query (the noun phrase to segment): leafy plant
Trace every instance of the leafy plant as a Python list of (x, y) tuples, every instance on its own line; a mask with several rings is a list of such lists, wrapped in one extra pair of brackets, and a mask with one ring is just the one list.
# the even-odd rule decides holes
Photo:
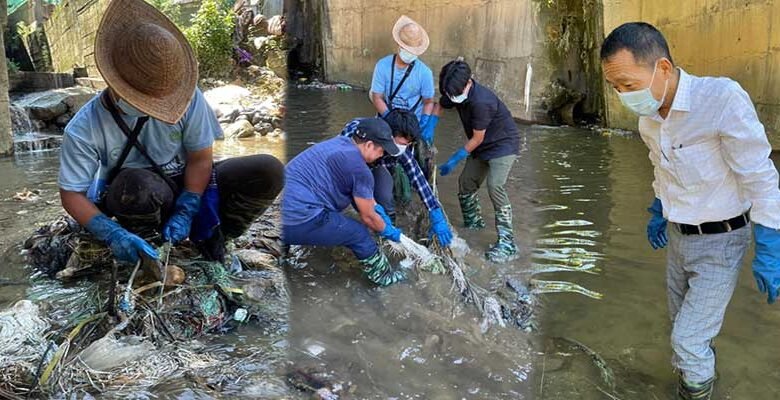
[(160, 11), (165, 15), (172, 21), (178, 25), (181, 21), (181, 7), (177, 4), (170, 0), (145, 0), (152, 5)]
[(232, 71), (233, 65), (232, 55), (233, 51), (232, 35), (234, 28), (234, 19), (227, 2), (219, 0), (203, 0), (199, 10), (192, 20), (192, 25), (184, 32), (197, 56), (201, 78), (221, 78), (226, 76)]
[(16, 73), (20, 71), (20, 67), (18, 63), (10, 59), (6, 60), (7, 71), (9, 75), (15, 74)]

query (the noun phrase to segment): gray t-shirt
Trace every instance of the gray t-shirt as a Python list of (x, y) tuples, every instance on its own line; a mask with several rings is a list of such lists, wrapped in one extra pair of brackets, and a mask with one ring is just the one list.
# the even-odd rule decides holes
[[(109, 112), (102, 103), (99, 94), (83, 107), (66, 126), (60, 156), (59, 187), (64, 190), (78, 192), (85, 192), (92, 186), (90, 197), (95, 196), (99, 193), (92, 193), (95, 188), (102, 188), (109, 173), (116, 164), (127, 140), (126, 136), (118, 126)], [(183, 117), (178, 123), (171, 125), (152, 118), (147, 121), (139, 136), (139, 140), (152, 158), (168, 175), (182, 174), (186, 161), (187, 153), (201, 150), (212, 146), (215, 137), (221, 136), (221, 129), (214, 113), (210, 108), (200, 90), (196, 89), (190, 105)], [(122, 168), (148, 168), (152, 166), (137, 149), (132, 149), (129, 154)], [(138, 118), (122, 114), (122, 118), (132, 131)]]

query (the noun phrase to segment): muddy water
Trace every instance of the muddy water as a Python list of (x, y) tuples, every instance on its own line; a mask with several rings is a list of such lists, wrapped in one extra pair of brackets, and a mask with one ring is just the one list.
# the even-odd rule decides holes
[[(518, 276), (527, 280), (565, 281), (604, 295), (600, 301), (575, 293), (540, 294), (541, 331), (534, 339), (515, 331), (493, 332), (484, 337), (474, 330), (473, 314), (466, 308), (453, 320), (444, 309), (453, 304), (442, 296), (440, 278), (424, 276), (425, 280), (383, 290), (370, 289), (354, 270), (344, 271), (344, 263), (330, 251), (316, 250), (305, 259), (306, 267), (291, 273), (294, 306), (291, 318), (291, 357), (296, 363), (316, 363), (355, 383), (360, 398), (418, 398), (669, 399), (674, 386), (665, 291), (665, 252), (652, 250), (645, 239), (646, 209), (652, 199), (652, 171), (644, 145), (637, 137), (607, 136), (571, 128), (523, 127), (523, 151), (507, 182), (516, 217), (515, 231), (524, 256), (508, 266), (495, 267), (479, 261), (479, 256), (495, 237), (486, 191), (481, 192), (488, 229), (478, 233), (458, 230), (472, 248), (469, 258), (473, 279), (486, 286), (499, 282), (498, 277)], [(747, 259), (720, 337), (717, 341), (720, 379), (714, 399), (769, 399), (780, 389), (780, 374), (774, 352), (780, 320), (777, 306), (769, 307), (755, 288)], [(335, 135), (349, 118), (372, 114), (365, 93), (322, 92), (290, 90), (287, 107), (289, 158), (313, 142)], [(437, 131), (440, 163), (463, 142), (456, 114), (446, 114)], [(457, 178), (447, 177), (438, 179), (446, 212), (455, 225), (462, 223), (456, 198)]]

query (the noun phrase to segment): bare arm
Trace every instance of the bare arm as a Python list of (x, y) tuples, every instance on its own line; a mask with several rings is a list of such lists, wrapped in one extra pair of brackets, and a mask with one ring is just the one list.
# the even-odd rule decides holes
[(186, 190), (193, 193), (202, 194), (210, 180), (213, 161), (212, 146), (198, 151), (192, 152), (187, 155), (187, 163), (185, 169), (184, 185)]
[(434, 99), (435, 98), (428, 98), (430, 99), (425, 99), (423, 102), (423, 111), (422, 113), (426, 115), (432, 115), (434, 112), (434, 108), (437, 104)]
[(81, 225), (86, 226), (89, 221), (100, 212), (96, 206), (87, 198), (85, 193), (69, 191), (60, 189), (61, 202), (64, 209)]
[(464, 146), (465, 150), (470, 153), (472, 152), (483, 142), (486, 130), (473, 130), (472, 138), (468, 140)]
[(362, 222), (371, 230), (377, 232), (382, 232), (385, 228), (385, 223), (381, 216), (374, 210), (375, 202), (373, 199), (366, 199), (357, 197), (353, 197)]
[(388, 107), (384, 99), (384, 98), (383, 94), (379, 93), (372, 92), (371, 95), (372, 102), (375, 108), (380, 115), (385, 113), (388, 109)]

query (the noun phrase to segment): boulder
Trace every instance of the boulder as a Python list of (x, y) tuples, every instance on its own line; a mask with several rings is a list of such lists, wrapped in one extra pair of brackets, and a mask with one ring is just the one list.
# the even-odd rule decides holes
[(68, 96), (63, 100), (68, 107), (69, 114), (74, 115), (88, 102), (97, 94), (97, 91), (90, 88), (82, 87), (75, 87), (71, 88), (68, 88)]
[(224, 131), (225, 137), (232, 138), (242, 138), (254, 136), (255, 132), (254, 128), (250, 122), (246, 120), (238, 120), (227, 127)]
[(238, 114), (241, 111), (240, 102), (245, 99), (249, 98), (251, 96), (251, 92), (245, 88), (235, 85), (224, 85), (204, 92), (204, 96), (209, 105), (219, 116), (223, 116), (236, 109)]
[(18, 101), (17, 104), (25, 108), (34, 120), (51, 121), (64, 114), (69, 112), (74, 114), (97, 94), (94, 90), (84, 87), (70, 87), (72, 88), (59, 89), (29, 94)]
[(255, 131), (262, 136), (265, 136), (270, 133), (273, 129), (273, 127), (268, 123), (262, 123), (262, 122), (256, 125), (255, 126)]
[(58, 127), (63, 128), (69, 123), (72, 117), (71, 113), (66, 113), (56, 118), (55, 123)]

